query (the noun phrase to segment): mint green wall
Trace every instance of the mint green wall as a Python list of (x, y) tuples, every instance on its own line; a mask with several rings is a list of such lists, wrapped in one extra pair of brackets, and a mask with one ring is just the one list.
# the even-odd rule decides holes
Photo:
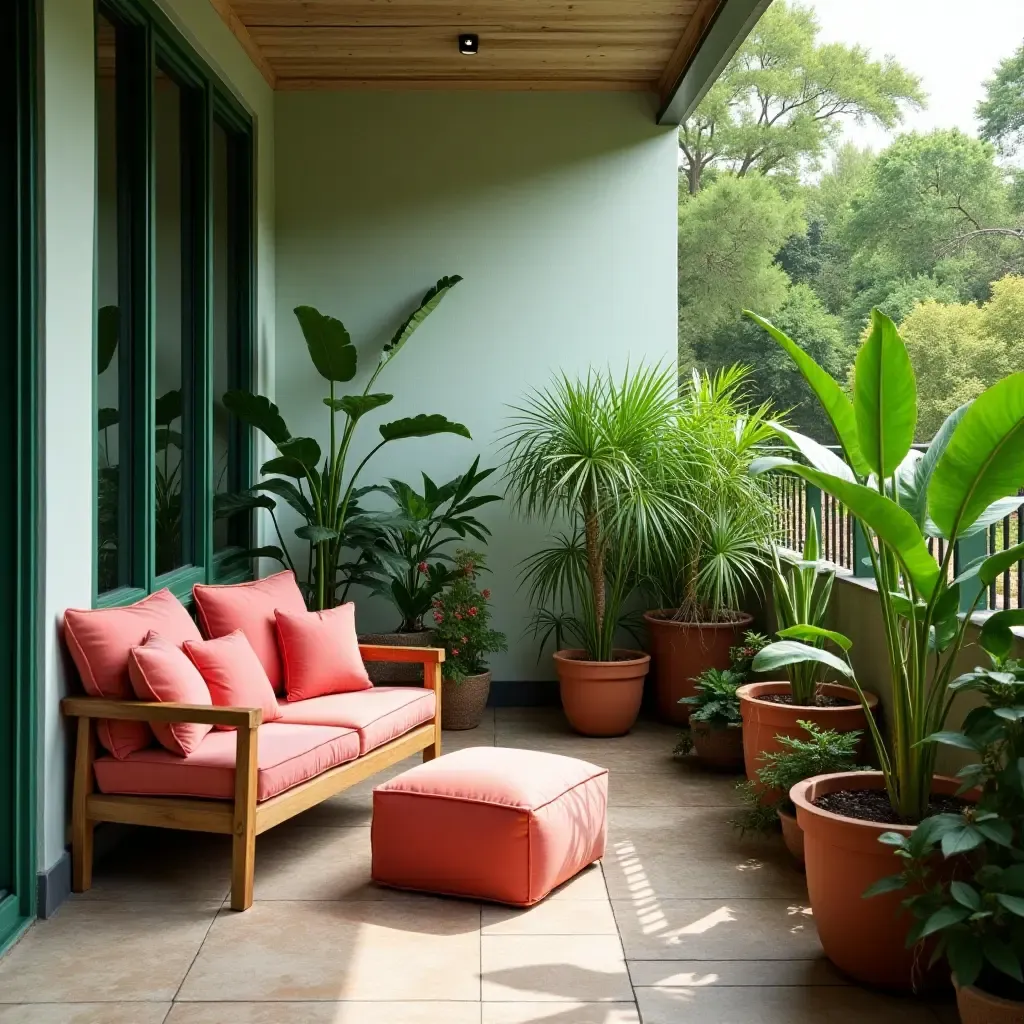
[[(655, 125), (650, 99), (635, 94), (346, 93), (277, 93), (277, 399), (293, 434), (311, 434), (326, 443), (325, 386), (309, 362), (291, 309), (308, 303), (343, 320), (370, 364), (403, 313), (440, 275), (459, 273), (464, 279), (404, 350), (377, 387), (396, 396), (387, 418), (436, 410), (467, 424), (475, 439), (425, 439), (393, 444), (371, 463), (364, 483), (395, 475), (416, 482), (421, 468), (440, 481), (462, 471), (478, 451), (485, 465), (498, 465), (497, 438), (510, 404), (530, 386), (544, 385), (557, 369), (568, 371), (676, 358), (676, 132)], [(541, 542), (545, 529), (510, 518), (502, 506), (491, 506), (486, 517), (495, 534), (490, 551), (497, 626), (509, 633), (510, 653), (494, 660), (496, 679), (550, 678), (549, 659), (537, 665), (536, 649), (522, 635), (528, 609), (516, 588), (515, 564)], [(376, 600), (359, 600), (359, 628), (395, 628), (394, 614)], [(364, 423), (356, 454), (365, 453), (383, 417)]]

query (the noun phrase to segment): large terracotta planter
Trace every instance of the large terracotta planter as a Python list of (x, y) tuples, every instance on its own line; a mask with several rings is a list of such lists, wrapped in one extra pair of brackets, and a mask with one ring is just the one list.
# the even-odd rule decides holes
[(782, 809), (777, 811), (781, 827), (782, 835), (784, 844), (800, 869), (804, 870), (805, 861), (803, 832), (794, 815)]
[(695, 754), (704, 766), (720, 771), (737, 772), (743, 769), (743, 745), (741, 727), (737, 724), (721, 727), (714, 727), (705, 722), (695, 720), (690, 723), (691, 735)]
[(616, 650), (613, 655), (620, 660), (605, 662), (588, 661), (584, 650), (564, 650), (555, 653), (554, 658), (563, 709), (573, 729), (586, 736), (616, 736), (626, 734), (635, 723), (641, 704), (644, 682), (650, 663), (650, 656), (640, 651)]
[(956, 992), (958, 1010), (962, 1024), (1024, 1024), (1024, 1003), (1004, 999), (987, 993), (978, 988), (970, 986), (960, 987), (954, 974), (953, 981)]
[(695, 691), (693, 680), (708, 668), (726, 669), (730, 666), (729, 649), (737, 645), (753, 620), (751, 615), (741, 612), (735, 622), (696, 624), (673, 620), (674, 610), (649, 610), (644, 616), (649, 635), (649, 645), (652, 658), (656, 709), (662, 719), (677, 724), (687, 724), (691, 705), (679, 703), (680, 698), (693, 695)]
[[(852, 700), (853, 705), (837, 707), (813, 707), (774, 703), (759, 698), (767, 694), (790, 694), (790, 684), (786, 682), (752, 682), (738, 689), (742, 717), (745, 771), (748, 779), (757, 783), (757, 770), (765, 766), (761, 756), (767, 753), (776, 753), (784, 749), (776, 737), (806, 738), (807, 734), (798, 723), (802, 721), (809, 721), (822, 728), (843, 732), (858, 730), (863, 732), (860, 749), (862, 757), (869, 749), (868, 725), (864, 709), (855, 690), (838, 684), (825, 683), (818, 688), (825, 695)], [(873, 694), (866, 694), (868, 702), (874, 712), (879, 699)]]
[[(815, 806), (813, 801), (827, 793), (844, 790), (885, 789), (881, 772), (847, 772), (820, 776), (800, 782), (789, 791), (803, 835), (807, 886), (814, 920), (824, 952), (839, 969), (862, 983), (906, 992), (931, 980), (921, 977), (929, 958), (906, 948), (906, 936), (914, 918), (900, 906), (907, 892), (897, 891), (865, 899), (862, 893), (881, 878), (898, 873), (902, 863), (890, 848), (877, 841), (884, 831), (909, 835), (915, 827), (863, 821), (831, 813)], [(934, 793), (955, 794), (961, 784), (955, 779), (936, 777), (933, 781)]]
[[(417, 685), (423, 682), (423, 665), (395, 662), (369, 662), (366, 666), (371, 681), (376, 685)], [(426, 629), (415, 632), (373, 633), (358, 635), (359, 644), (387, 646), (414, 647), (434, 647), (434, 631)]]
[(492, 674), (488, 671), (477, 675), (470, 676), (459, 682), (444, 680), (442, 684), (442, 728), (446, 730), (468, 730), (476, 728), (480, 725), (487, 704)]

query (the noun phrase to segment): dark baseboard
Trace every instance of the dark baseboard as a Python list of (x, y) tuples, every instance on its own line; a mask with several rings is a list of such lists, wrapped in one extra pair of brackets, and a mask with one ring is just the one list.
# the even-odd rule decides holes
[(488, 704), (492, 707), (547, 707), (560, 705), (558, 683), (554, 681), (492, 681)]
[(46, 919), (52, 916), (71, 893), (71, 858), (68, 851), (64, 851), (54, 864), (37, 874), (37, 913), (39, 918)]

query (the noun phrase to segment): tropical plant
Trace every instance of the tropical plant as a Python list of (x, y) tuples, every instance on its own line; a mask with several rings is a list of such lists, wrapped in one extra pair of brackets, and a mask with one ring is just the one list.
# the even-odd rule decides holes
[(741, 643), (729, 649), (730, 666), (733, 672), (740, 675), (744, 680), (748, 680), (752, 671), (752, 664), (755, 657), (770, 641), (768, 637), (757, 632), (749, 630), (745, 632)]
[[(950, 685), (951, 692), (974, 692), (984, 697), (984, 704), (969, 712), (960, 731), (942, 732), (928, 738), (932, 744), (947, 744), (973, 754), (976, 760), (960, 770), (961, 793), (976, 789), (978, 801), (959, 812), (930, 816), (908, 836), (890, 832), (879, 837), (903, 860), (901, 871), (874, 884), (868, 896), (907, 888), (911, 894), (903, 902), (916, 919), (908, 936), (908, 947), (933, 936), (932, 964), (944, 955), (962, 987), (976, 985), (995, 995), (1024, 1002), (1024, 777), (1019, 769), (1024, 760), (1024, 662), (1006, 658), (1012, 639), (1005, 625), (983, 630), (979, 643), (990, 653), (990, 665), (961, 676)], [(942, 867), (942, 858), (957, 858), (957, 871)]]
[(479, 589), (477, 581), (480, 573), (486, 570), (484, 556), (479, 552), (459, 548), (455, 556), (455, 566), (448, 584), (438, 597), (433, 600), (434, 638), (435, 644), (444, 647), (446, 653), (444, 668), (445, 679), (458, 684), (471, 676), (487, 671), (486, 658), (488, 654), (507, 650), (505, 634), (491, 628), (489, 603), (491, 595), (489, 588)]
[[(845, 505), (863, 530), (879, 596), (892, 684), (888, 737), (884, 739), (870, 712), (867, 719), (892, 807), (901, 820), (917, 823), (926, 815), (935, 767), (935, 745), (923, 741), (942, 728), (952, 699), (951, 680), (971, 616), (985, 587), (1024, 556), (1023, 544), (964, 566), (954, 579), (951, 570), (956, 541), (979, 533), (1019, 504), (1018, 492), (1024, 480), (1024, 372), (1004, 378), (948, 417), (924, 454), (911, 450), (917, 419), (916, 381), (907, 350), (892, 320), (874, 309), (871, 331), (858, 353), (852, 400), (838, 383), (771, 323), (748, 312), (790, 355), (824, 407), (845, 458), (784, 427), (776, 426), (779, 437), (805, 460), (771, 456), (754, 463), (752, 473), (779, 472), (799, 476)], [(849, 661), (820, 648), (788, 638), (761, 651), (753, 666), (760, 672), (804, 661), (818, 661), (848, 677), (864, 698)], [(995, 623), (1024, 622), (1024, 609), (997, 612)], [(928, 538), (945, 538), (945, 553), (938, 563), (928, 550)]]
[[(817, 518), (813, 511), (808, 518), (806, 539), (801, 559), (793, 559), (785, 552), (776, 549), (773, 558), (773, 603), (781, 637), (806, 639), (820, 649), (829, 637), (836, 639), (839, 635), (823, 629), (835, 576), (835, 570), (824, 568), (821, 562)], [(804, 661), (787, 665), (793, 705), (810, 706), (814, 705), (819, 683), (823, 681), (827, 668), (822, 662)], [(781, 563), (784, 559), (788, 563), (784, 575)], [(810, 627), (810, 633), (801, 627)]]
[(547, 390), (534, 391), (515, 409), (503, 442), (507, 460), (507, 493), (515, 508), (527, 517), (568, 524), (548, 546), (524, 561), (522, 578), (536, 612), (530, 625), (542, 648), (552, 636), (560, 649), (566, 636), (572, 636), (594, 661), (612, 661), (616, 628), (621, 624), (636, 628), (624, 607), (651, 555), (687, 526), (688, 498), (680, 493), (678, 481), (685, 478), (688, 454), (679, 443), (680, 403), (672, 371), (641, 366), (616, 378), (609, 372), (591, 371), (585, 378), (573, 380), (562, 374)]
[(422, 494), (402, 481), (390, 479), (387, 484), (363, 489), (360, 493), (379, 492), (389, 497), (392, 508), (380, 514), (367, 513), (362, 518), (358, 535), (360, 550), (356, 560), (343, 566), (346, 582), (340, 599), (344, 601), (352, 584), (362, 583), (391, 603), (401, 616), (398, 632), (415, 632), (423, 629), (423, 618), (430, 609), (432, 600), (454, 579), (453, 558), (444, 549), (456, 540), (471, 537), (485, 543), (491, 531), (470, 513), (482, 506), (502, 499), (498, 494), (475, 495), (471, 493), (495, 470), (478, 471), (478, 456), (466, 472), (439, 486), (424, 472)]
[(675, 609), (675, 619), (695, 623), (734, 621), (745, 597), (759, 588), (775, 527), (774, 513), (768, 490), (748, 472), (754, 459), (769, 452), (765, 445), (774, 438), (769, 405), (750, 407), (745, 397), (750, 368), (735, 365), (711, 374), (695, 371), (682, 388), (675, 432), (680, 453), (675, 472), (676, 492), (685, 500), (683, 528), (663, 531), (656, 539), (642, 584), (657, 608)]
[[(228, 391), (222, 398), (227, 409), (246, 424), (261, 431), (275, 446), (279, 454), (260, 467), (264, 478), (246, 493), (218, 497), (217, 511), (223, 516), (264, 508), (270, 513), (280, 544), (250, 549), (237, 557), (276, 559), (307, 583), (303, 584), (311, 607), (319, 610), (336, 605), (342, 580), (342, 559), (345, 546), (359, 546), (367, 522), (357, 501), (364, 491), (355, 487), (361, 472), (376, 453), (392, 441), (448, 433), (471, 437), (467, 427), (438, 414), (407, 417), (379, 425), (380, 439), (349, 474), (346, 465), (355, 431), (363, 417), (392, 402), (393, 395), (373, 391), (379, 375), (391, 363), (417, 329), (462, 277), (443, 277), (425, 295), (415, 310), (404, 319), (381, 352), (376, 365), (361, 393), (337, 396), (337, 385), (351, 382), (357, 373), (357, 350), (342, 322), (309, 306), (299, 306), (294, 310), (315, 369), (329, 384), (329, 394), (322, 399), (329, 412), (329, 448), (325, 455), (315, 438), (292, 436), (277, 406), (266, 397), (243, 390)], [(309, 547), (306, 571), (301, 573), (285, 542), (275, 511), (278, 503), (272, 495), (285, 501), (304, 522), (293, 532)]]
[(763, 766), (757, 769), (757, 781), (747, 780), (737, 784), (737, 790), (746, 807), (733, 824), (742, 831), (769, 832), (777, 827), (780, 810), (791, 815), (796, 811), (787, 794), (795, 784), (818, 775), (840, 772), (866, 770), (857, 766), (856, 759), (861, 731), (844, 732), (822, 728), (811, 721), (798, 721), (799, 726), (807, 733), (807, 738), (779, 735), (777, 739), (783, 750), (762, 753)]

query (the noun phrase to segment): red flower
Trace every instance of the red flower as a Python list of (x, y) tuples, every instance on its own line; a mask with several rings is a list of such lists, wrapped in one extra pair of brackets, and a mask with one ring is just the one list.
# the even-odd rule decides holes
[(461, 621), (462, 617), (461, 613), (457, 612), (456, 611), (455, 616), (456, 619)]
[(459, 648), (452, 648), (452, 655), (454, 656), (458, 656), (459, 652)]
[(468, 642), (468, 637), (464, 636), (461, 638), (461, 642), (466, 643)]
[(440, 624), (443, 620), (443, 614), (439, 611), (434, 611), (434, 619), (436, 623)]
[(489, 599), (491, 595), (490, 589), (484, 589), (481, 594), (482, 598), (485, 600)]
[(421, 574), (426, 574), (428, 571), (428, 565), (426, 561), (421, 561), (418, 565), (418, 569)]
[(471, 617), (475, 617), (478, 613), (478, 610), (476, 606), (473, 606), (468, 609), (468, 613)]

